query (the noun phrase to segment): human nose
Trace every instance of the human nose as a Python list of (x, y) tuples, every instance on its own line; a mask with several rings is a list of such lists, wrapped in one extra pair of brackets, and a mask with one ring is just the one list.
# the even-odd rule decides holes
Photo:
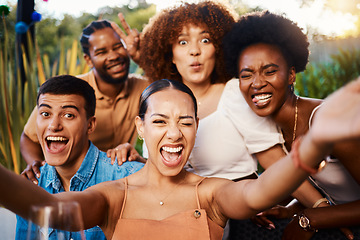
[(118, 58), (120, 54), (116, 51), (110, 51), (108, 57), (109, 60), (113, 60)]
[(253, 78), (251, 86), (254, 88), (258, 89), (262, 88), (265, 84), (265, 82), (264, 77), (260, 74), (255, 74), (254, 78)]
[(167, 131), (167, 136), (168, 138), (174, 140), (172, 141), (176, 141), (182, 137), (182, 133), (180, 129), (179, 130), (178, 126), (174, 125), (170, 125)]
[(49, 130), (54, 131), (58, 131), (62, 129), (62, 127), (60, 119), (57, 117), (53, 117), (50, 121), (48, 127)]
[(199, 46), (198, 43), (194, 43), (190, 45), (190, 51), (189, 49), (190, 55), (195, 56), (196, 56), (200, 55), (201, 51)]

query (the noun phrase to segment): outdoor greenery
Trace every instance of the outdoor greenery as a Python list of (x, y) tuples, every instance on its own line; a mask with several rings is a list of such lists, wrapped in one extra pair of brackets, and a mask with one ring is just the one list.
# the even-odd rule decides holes
[[(134, 8), (127, 6), (120, 8), (100, 8), (98, 14), (84, 14), (77, 18), (66, 14), (62, 20), (60, 20), (45, 16), (41, 21), (35, 24), (35, 38), (33, 42), (28, 33), (29, 56), (22, 56), (25, 67), (25, 75), (26, 81), (20, 78), (20, 71), (16, 66), (15, 41), (15, 17), (16, 10), (14, 6), (8, 16), (2, 17), (0, 25), (0, 118), (0, 163), (19, 174), (25, 166), (20, 154), (19, 141), (24, 125), (35, 105), (37, 89), (49, 77), (60, 74), (70, 74), (75, 75), (89, 71), (84, 59), (79, 42), (80, 34), (83, 28), (93, 20), (104, 18), (118, 23), (117, 13), (122, 12), (130, 26), (136, 28), (141, 31), (148, 20), (156, 11), (155, 5), (142, 4)], [(338, 54), (332, 56), (330, 62), (313, 63), (309, 64), (306, 71), (297, 75), (295, 90), (299, 95), (308, 97), (323, 98), (349, 81), (360, 75), (360, 49), (340, 50)], [(240, 13), (255, 10), (243, 7), (236, 10)], [(135, 73), (137, 66), (132, 62), (130, 71)], [(137, 146), (141, 152), (140, 142)]]
[(347, 50), (347, 51), (340, 49), (338, 54), (331, 56), (331, 61), (323, 63), (313, 63), (309, 64), (304, 72), (297, 74), (295, 89), (300, 96), (303, 96), (315, 98), (324, 98), (337, 89), (344, 85), (348, 82), (360, 76), (360, 49)]
[(19, 145), (20, 137), (24, 126), (31, 112), (36, 104), (37, 89), (48, 77), (60, 74), (71, 74), (75, 75), (89, 71), (78, 45), (78, 41), (74, 40), (71, 48), (67, 50), (63, 47), (63, 42), (61, 38), (60, 42), (59, 57), (51, 66), (47, 54), (41, 55), (36, 42), (34, 47), (29, 33), (28, 35), (29, 53), (30, 59), (23, 55), (24, 66), (26, 82), (23, 85), (20, 76), (20, 69), (16, 66), (14, 57), (10, 50), (9, 41), (5, 22), (3, 20), (4, 34), (0, 44), (0, 74), (1, 78), (0, 87), (1, 96), (0, 113), (0, 163), (8, 168), (13, 170), (19, 174), (26, 166), (21, 157)]

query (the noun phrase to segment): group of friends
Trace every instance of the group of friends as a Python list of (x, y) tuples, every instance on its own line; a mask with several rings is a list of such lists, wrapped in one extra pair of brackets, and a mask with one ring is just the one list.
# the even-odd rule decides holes
[[(360, 79), (355, 80), (324, 100), (299, 97), (294, 92), (296, 73), (304, 71), (308, 62), (309, 53), (307, 37), (297, 25), (286, 17), (265, 11), (251, 13), (238, 17), (228, 5), (211, 1), (201, 1), (197, 3), (186, 3), (160, 11), (140, 33), (127, 24), (122, 13), (119, 17), (124, 32), (114, 23), (103, 20), (93, 21), (83, 31), (80, 41), (86, 61), (91, 68), (89, 73), (78, 76), (62, 75), (48, 79), (39, 89), (37, 104), (26, 125), (20, 140), (21, 152), (28, 165), (20, 177), (0, 167), (1, 204), (17, 214), (16, 239), (26, 239), (30, 207), (36, 205), (55, 205), (59, 202), (78, 201), (82, 210), (86, 239), (222, 239), (230, 238), (236, 220), (249, 219), (269, 229), (276, 228), (276, 221), (268, 217), (287, 218), (289, 222), (282, 234), (283, 239), (310, 239), (323, 229), (336, 228), (348, 239), (355, 239), (351, 227), (360, 225), (360, 169)], [(130, 56), (145, 71), (143, 76), (129, 74)], [(146, 157), (140, 156), (133, 146), (137, 136), (143, 140)], [(81, 239), (76, 233), (68, 232), (67, 239)], [(57, 219), (48, 237), (56, 236)], [(264, 168), (264, 172), (258, 175), (258, 163)]]

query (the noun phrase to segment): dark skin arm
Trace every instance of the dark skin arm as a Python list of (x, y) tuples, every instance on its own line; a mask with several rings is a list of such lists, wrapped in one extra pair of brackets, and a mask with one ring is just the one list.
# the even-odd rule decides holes
[[(306, 207), (311, 207), (318, 199), (322, 198), (321, 194), (307, 181), (304, 181), (291, 195), (295, 198), (299, 200), (302, 204), (308, 206)], [(267, 150), (256, 154), (255, 154), (260, 164), (266, 169), (268, 168), (282, 158), (285, 154), (280, 145), (277, 145)], [(261, 214), (251, 219), (257, 224), (267, 227), (268, 229), (275, 228), (275, 224), (266, 217), (274, 214), (278, 214), (283, 213), (280, 215), (275, 215), (280, 218), (282, 217), (289, 218), (296, 212), (289, 211), (272, 211), (269, 213)], [(288, 208), (288, 210), (293, 210), (292, 208)], [(286, 212), (286, 215), (283, 214)]]
[(23, 132), (20, 139), (20, 150), (23, 157), (27, 164), (28, 164), (24, 171), (20, 175), (30, 180), (36, 184), (38, 183), (37, 178), (36, 180), (35, 173), (39, 178), (40, 174), (40, 168), (44, 163), (44, 158), (40, 144), (32, 141), (27, 135)]
[[(343, 227), (360, 225), (360, 200), (349, 203), (327, 207), (311, 208), (304, 209), (303, 213), (309, 218), (311, 226), (316, 229), (331, 228), (340, 228), (343, 233), (347, 239), (353, 239), (353, 233), (348, 229)], [(298, 218), (294, 217), (284, 230), (283, 234), (282, 239), (287, 240), (299, 240), (310, 239), (316, 233), (309, 231), (304, 231), (300, 226), (298, 222)]]

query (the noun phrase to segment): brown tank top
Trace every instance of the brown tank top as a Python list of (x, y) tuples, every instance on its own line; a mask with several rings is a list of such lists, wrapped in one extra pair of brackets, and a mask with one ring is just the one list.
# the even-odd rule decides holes
[(222, 239), (223, 232), (223, 228), (208, 218), (205, 210), (200, 208), (200, 204), (198, 194), (198, 187), (204, 178), (197, 183), (195, 189), (198, 209), (195, 209), (182, 212), (161, 220), (139, 219), (122, 219), (122, 216), (126, 201), (128, 188), (127, 184), (127, 180), (125, 177), (125, 194), (121, 212), (112, 239), (115, 240), (125, 239), (138, 240), (154, 239), (159, 240), (166, 240), (170, 239), (175, 240), (185, 240), (189, 239), (200, 240), (218, 240)]

